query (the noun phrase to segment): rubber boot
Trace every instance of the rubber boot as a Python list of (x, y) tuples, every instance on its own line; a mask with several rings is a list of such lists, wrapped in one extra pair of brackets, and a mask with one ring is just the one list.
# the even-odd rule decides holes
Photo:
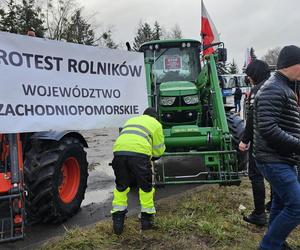
[(121, 235), (123, 231), (124, 227), (124, 224), (125, 216), (127, 212), (127, 210), (123, 210), (125, 211), (119, 211), (115, 212), (112, 214), (113, 226), (114, 233), (117, 235)]
[(154, 214), (150, 214), (143, 212), (141, 214), (141, 229), (144, 230), (148, 230), (155, 229), (155, 227), (153, 223)]

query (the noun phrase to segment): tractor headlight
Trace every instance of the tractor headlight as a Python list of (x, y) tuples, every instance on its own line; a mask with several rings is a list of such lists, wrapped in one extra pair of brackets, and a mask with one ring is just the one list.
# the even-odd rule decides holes
[(165, 106), (169, 106), (173, 105), (174, 101), (175, 103), (175, 98), (177, 97), (161, 97), (160, 100), (160, 104)]
[(192, 96), (187, 96), (183, 97), (184, 102), (189, 105), (198, 103), (199, 102), (199, 98), (198, 95), (190, 95)]

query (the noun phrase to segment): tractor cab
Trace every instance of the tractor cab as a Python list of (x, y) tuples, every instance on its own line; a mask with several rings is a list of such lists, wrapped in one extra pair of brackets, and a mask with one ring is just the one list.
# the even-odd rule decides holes
[(199, 92), (195, 84), (197, 78), (201, 70), (200, 59), (200, 42), (195, 40), (186, 39), (186, 40), (181, 39), (179, 40), (153, 41), (143, 44), (140, 51), (144, 52), (145, 62), (150, 65), (151, 77), (152, 89), (154, 92), (153, 106), (159, 106), (160, 120), (165, 127), (170, 127), (177, 124), (197, 124), (199, 121), (199, 109), (200, 107)]
[(157, 84), (160, 84), (165, 82), (188, 81), (192, 82), (195, 81), (200, 71), (200, 62), (199, 58), (200, 48), (200, 42), (192, 40), (172, 40), (162, 41), (158, 40), (158, 41), (149, 42), (142, 45), (140, 50), (144, 52), (145, 59), (152, 63), (152, 72), (154, 77)]

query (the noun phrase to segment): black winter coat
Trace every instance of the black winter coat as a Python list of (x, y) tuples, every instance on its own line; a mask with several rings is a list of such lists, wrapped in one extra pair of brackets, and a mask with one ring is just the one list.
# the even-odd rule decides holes
[(258, 91), (265, 81), (262, 82), (258, 84), (253, 87), (252, 88), (250, 92), (249, 99), (247, 100), (249, 107), (247, 114), (246, 124), (243, 136), (241, 141), (246, 144), (253, 141), (253, 110), (254, 100), (256, 95)]
[(236, 88), (235, 92), (234, 93), (234, 100), (241, 100), (242, 96), (242, 90), (240, 88)]
[(297, 155), (300, 155), (300, 109), (298, 101), (299, 99), (296, 94), (298, 92), (296, 82), (290, 82), (289, 79), (279, 72), (276, 72), (275, 75), (268, 79), (260, 89), (257, 94), (254, 103), (254, 125), (253, 152), (255, 159), (261, 162), (278, 163), (285, 163), (295, 165), (297, 162)]

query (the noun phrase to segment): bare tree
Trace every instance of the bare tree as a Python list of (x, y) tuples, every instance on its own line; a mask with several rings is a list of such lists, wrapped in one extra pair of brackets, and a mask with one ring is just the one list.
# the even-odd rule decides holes
[(75, 0), (47, 0), (46, 15), (46, 23), (48, 35), (49, 39), (60, 40), (63, 38), (63, 35), (70, 19), (76, 12), (78, 8), (77, 9), (77, 4)]
[(93, 45), (95, 46), (99, 45), (103, 47), (116, 48), (117, 46), (112, 39), (112, 31), (110, 30), (103, 32), (103, 34), (97, 36), (95, 30), (97, 29), (90, 22), (93, 16), (87, 17), (83, 15), (83, 7), (79, 6), (77, 0), (47, 0), (46, 13), (46, 23), (48, 35), (49, 39), (60, 40), (64, 40), (68, 42), (72, 42), (77, 43), (88, 45)]
[(164, 27), (161, 28), (162, 32), (162, 39), (181, 39), (182, 37), (182, 32), (180, 26), (177, 24), (176, 24), (170, 29), (172, 30), (168, 30)]
[(263, 60), (269, 64), (271, 66), (275, 66), (277, 63), (278, 56), (281, 49), (280, 47), (275, 47), (277, 48), (269, 49), (267, 52), (262, 58), (262, 60)]
[(182, 32), (180, 26), (177, 24), (176, 23), (172, 29), (171, 27), (171, 38), (177, 39), (181, 39), (182, 37)]

